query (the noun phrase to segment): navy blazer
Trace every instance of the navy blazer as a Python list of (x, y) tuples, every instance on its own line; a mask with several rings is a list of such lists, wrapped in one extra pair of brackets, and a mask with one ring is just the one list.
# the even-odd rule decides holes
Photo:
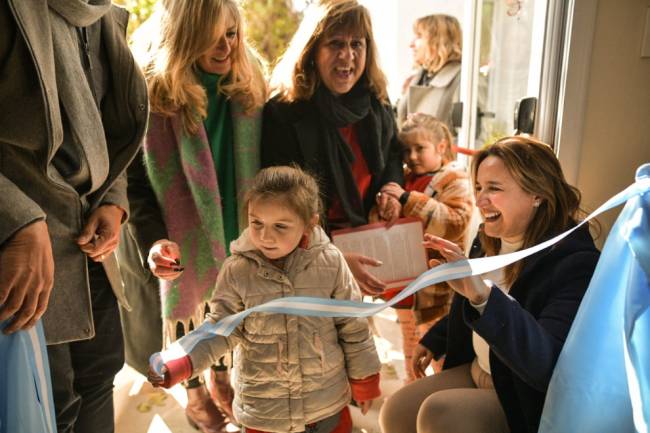
[[(587, 227), (582, 227), (558, 243), (527, 258), (520, 274), (512, 286), (508, 296), (494, 285), (483, 314), (479, 314), (466, 298), (455, 294), (449, 314), (430, 329), (420, 342), (437, 357), (446, 354), (444, 369), (471, 362), (475, 356), (472, 344), (472, 331), (476, 332), (490, 345), (490, 366), (495, 389), (507, 418), (511, 433), (533, 433), (538, 431), (544, 400), (553, 370), (576, 313), (594, 272), (599, 256)], [(477, 247), (476, 242), (473, 248), (475, 254)]]
[[(310, 101), (297, 101), (292, 103), (280, 102), (277, 97), (268, 101), (264, 107), (261, 149), (261, 167), (296, 164), (316, 176), (320, 184), (326, 214), (332, 197), (338, 191), (333, 191), (334, 187), (327, 165), (327, 155), (323, 148), (320, 133), (320, 114), (314, 104)], [(374, 204), (375, 196), (382, 186), (389, 182), (395, 182), (403, 186), (403, 174), (401, 148), (397, 138), (397, 127), (392, 138), (381, 150), (385, 165), (380, 173), (372, 177), (371, 184), (364, 198), (364, 207), (368, 213)], [(389, 105), (384, 109), (391, 110)], [(361, 137), (364, 131), (359, 131)]]

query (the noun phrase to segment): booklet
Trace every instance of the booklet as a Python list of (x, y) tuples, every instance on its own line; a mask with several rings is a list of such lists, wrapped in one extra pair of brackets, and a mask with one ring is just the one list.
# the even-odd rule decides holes
[(332, 231), (332, 241), (343, 253), (354, 252), (379, 260), (384, 263), (380, 267), (367, 266), (368, 271), (377, 278), (387, 283), (387, 289), (394, 293), (405, 287), (422, 273), (428, 270), (426, 250), (422, 244), (423, 236), (422, 222), (415, 218), (401, 218), (387, 230), (384, 222)]

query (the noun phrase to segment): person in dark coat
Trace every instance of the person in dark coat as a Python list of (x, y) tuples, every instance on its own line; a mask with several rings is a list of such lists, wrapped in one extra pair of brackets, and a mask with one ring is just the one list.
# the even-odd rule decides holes
[[(401, 206), (397, 200), (379, 194), (380, 188), (388, 182), (403, 184), (403, 173), (395, 119), (387, 96), (386, 79), (377, 62), (377, 54), (369, 11), (354, 0), (338, 0), (312, 4), (282, 59), (273, 71), (271, 83), (275, 96), (266, 104), (263, 115), (262, 152), (262, 166), (287, 165), (294, 163), (312, 173), (321, 181), (325, 206), (324, 224), (328, 231), (367, 224), (369, 210), (378, 200), (381, 218), (392, 222), (398, 217)], [(380, 265), (374, 259), (354, 254), (347, 254), (346, 259), (362, 289), (370, 293), (383, 291), (384, 283), (373, 277), (364, 269), (364, 265)]]
[[(556, 362), (600, 256), (585, 225), (558, 243), (504, 268), (487, 274), (449, 281), (456, 293), (448, 316), (439, 322), (422, 338), (413, 358), (413, 367), (422, 379), (401, 389), (387, 400), (380, 413), (380, 425), (384, 433), (416, 432), (491, 432), (532, 433), (538, 429), (547, 388)], [(579, 215), (580, 193), (565, 181), (559, 162), (550, 147), (533, 139), (518, 136), (505, 138), (478, 153), (473, 161), (472, 172), (475, 183), (476, 202), (484, 221), (470, 255), (474, 257), (483, 255), (492, 256), (528, 248), (575, 226)], [(443, 239), (427, 235), (424, 244), (439, 251), (448, 263), (463, 259), (465, 255), (456, 245)], [(438, 359), (445, 356), (442, 373), (426, 377), (423, 370), (433, 358)]]
[(58, 432), (112, 432), (114, 425), (113, 402), (113, 379), (124, 363), (122, 334), (117, 302), (126, 300), (113, 253), (117, 245), (122, 223), (127, 220), (129, 210), (124, 171), (136, 154), (145, 131), (148, 112), (146, 85), (136, 66), (125, 40), (128, 12), (111, 4), (110, 0), (36, 0), (27, 2), (12, 0), (0, 3), (0, 143), (0, 322), (13, 317), (3, 332), (10, 333), (33, 326), (42, 315), (48, 351)]

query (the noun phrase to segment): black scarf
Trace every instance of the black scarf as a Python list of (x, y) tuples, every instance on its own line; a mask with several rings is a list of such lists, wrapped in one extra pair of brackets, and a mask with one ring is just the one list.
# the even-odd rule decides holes
[(313, 100), (319, 113), (323, 152), (327, 159), (326, 165), (328, 169), (330, 189), (338, 195), (344, 211), (352, 226), (367, 224), (367, 215), (373, 200), (362, 197), (353, 177), (352, 166), (355, 160), (351, 147), (343, 138), (338, 129), (355, 123), (357, 134), (362, 153), (374, 183), (386, 165), (384, 153), (389, 147), (389, 142), (394, 134), (394, 119), (389, 107), (384, 106), (368, 89), (363, 78), (346, 94), (336, 98), (323, 84), (316, 90)]

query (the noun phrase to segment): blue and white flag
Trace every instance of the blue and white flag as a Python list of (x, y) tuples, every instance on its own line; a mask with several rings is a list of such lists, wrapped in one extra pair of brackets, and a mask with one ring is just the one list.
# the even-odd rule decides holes
[(29, 330), (16, 332), (10, 335), (4, 335), (1, 331), (9, 322), (0, 322), (0, 433), (56, 433), (55, 415), (50, 380), (49, 366), (41, 321)]
[[(609, 235), (587, 292), (582, 302), (553, 374), (548, 390), (539, 433), (595, 433), (628, 432), (649, 433), (650, 422), (650, 192), (630, 198)], [(637, 170), (637, 180), (650, 177), (650, 163)]]

